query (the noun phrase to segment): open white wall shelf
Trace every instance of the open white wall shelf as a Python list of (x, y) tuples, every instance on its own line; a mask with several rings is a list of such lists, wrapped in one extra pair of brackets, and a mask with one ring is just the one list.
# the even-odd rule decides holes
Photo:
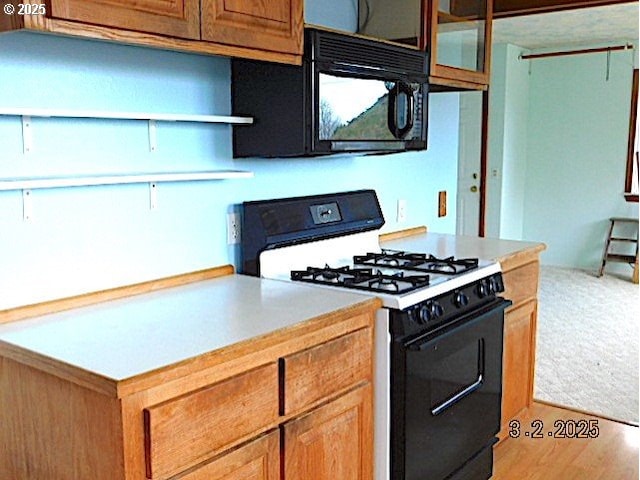
[(6, 179), (0, 178), (0, 191), (15, 190), (71, 187), (145, 183), (177, 182), (215, 180), (243, 178), (249, 178), (253, 176), (253, 172), (232, 170), (213, 170), (211, 171), (189, 172), (168, 172), (127, 174), (63, 177), (20, 178)]
[(24, 153), (29, 153), (32, 147), (31, 122), (32, 117), (49, 118), (75, 118), (98, 119), (140, 120), (148, 122), (149, 140), (149, 150), (153, 152), (157, 149), (156, 134), (156, 121), (171, 122), (183, 122), (216, 123), (239, 125), (249, 125), (253, 123), (253, 117), (235, 116), (204, 115), (166, 113), (130, 112), (93, 110), (59, 109), (24, 108), (16, 107), (14, 108), (0, 108), (0, 115), (22, 117), (23, 147)]
[[(253, 176), (253, 172), (233, 170), (212, 170), (210, 171), (184, 172), (159, 172), (127, 174), (92, 175), (60, 177), (0, 178), (0, 191), (22, 190), (23, 206), (23, 217), (26, 221), (32, 218), (32, 199), (31, 190), (36, 189), (148, 183), (150, 208), (155, 209), (157, 205), (157, 184), (164, 182), (181, 182), (249, 178)], [(202, 115), (163, 113), (129, 112), (90, 110), (26, 108), (6, 108), (0, 108), (0, 115), (22, 117), (23, 150), (26, 155), (32, 151), (32, 117), (53, 118), (74, 118), (148, 121), (149, 147), (151, 152), (156, 151), (156, 122), (184, 122), (217, 123), (240, 125), (251, 125), (254, 118), (237, 116)]]
[(137, 120), (173, 121), (186, 122), (217, 123), (238, 124), (253, 124), (253, 117), (231, 116), (205, 115), (163, 113), (127, 112), (92, 110), (60, 109), (24, 108), (3, 108), (0, 108), (0, 115), (26, 116), (35, 117), (90, 118)]
[(154, 211), (157, 207), (157, 184), (164, 182), (175, 182), (196, 181), (217, 180), (254, 177), (252, 172), (231, 170), (214, 170), (212, 171), (188, 172), (167, 172), (113, 175), (80, 176), (70, 177), (52, 177), (0, 179), (0, 191), (17, 190), (22, 190), (23, 220), (31, 220), (33, 214), (32, 189), (58, 188), (90, 186), (132, 184), (149, 183), (149, 208)]

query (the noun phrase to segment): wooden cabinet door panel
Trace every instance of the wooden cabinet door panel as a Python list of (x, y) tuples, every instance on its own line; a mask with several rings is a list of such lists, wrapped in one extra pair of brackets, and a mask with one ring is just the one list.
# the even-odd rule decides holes
[(275, 430), (269, 434), (263, 436), (229, 453), (225, 454), (208, 464), (180, 477), (181, 480), (280, 480), (280, 438), (279, 431)]
[(534, 261), (523, 265), (503, 273), (503, 279), (505, 287), (504, 297), (512, 300), (513, 305), (517, 306), (523, 302), (534, 299), (537, 295), (539, 280), (539, 261)]
[(137, 31), (153, 33), (182, 38), (193, 39), (200, 39), (200, 25), (199, 0), (138, 0), (134, 2), (127, 0), (51, 0), (50, 15), (55, 18), (78, 21), (86, 23)]
[(372, 328), (366, 328), (348, 334), (320, 345), (289, 356), (284, 359), (284, 414), (290, 414), (301, 411), (310, 406), (339, 393), (353, 387), (360, 382), (371, 380), (372, 370)]
[(279, 416), (278, 381), (278, 369), (276, 363), (272, 363), (189, 394), (144, 409), (144, 418), (147, 473), (148, 478), (166, 478), (208, 459), (217, 454), (229, 444), (240, 440), (249, 435), (277, 422)]
[(521, 411), (529, 406), (531, 401), (533, 384), (537, 305), (537, 301), (533, 300), (507, 312), (505, 316), (505, 323), (503, 365), (502, 424), (502, 428), (508, 427), (508, 422)]
[(373, 445), (372, 422), (372, 384), (367, 384), (339, 398), (284, 426), (284, 456), (285, 468), (283, 480), (299, 480), (303, 479), (324, 480), (348, 479), (353, 480), (371, 480), (373, 462), (372, 451)]
[(302, 53), (302, 37), (303, 23), (302, 0), (202, 0), (202, 39), (220, 43), (245, 46), (265, 50), (298, 54)]

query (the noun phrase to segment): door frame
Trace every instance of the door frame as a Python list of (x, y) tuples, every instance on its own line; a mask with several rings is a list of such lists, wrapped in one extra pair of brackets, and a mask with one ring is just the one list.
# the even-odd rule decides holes
[(485, 228), (486, 216), (486, 191), (487, 185), (488, 143), (489, 121), (489, 96), (490, 86), (482, 92), (482, 112), (480, 165), (480, 183), (479, 192), (480, 196), (479, 201), (479, 227), (478, 236), (485, 237), (486, 232)]

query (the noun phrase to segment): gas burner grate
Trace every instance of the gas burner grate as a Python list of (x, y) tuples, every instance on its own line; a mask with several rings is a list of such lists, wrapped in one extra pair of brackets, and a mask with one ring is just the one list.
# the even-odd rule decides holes
[(478, 258), (456, 258), (452, 256), (444, 258), (438, 258), (430, 254), (414, 253), (384, 249), (379, 253), (367, 253), (366, 255), (354, 256), (354, 263), (358, 265), (377, 267), (388, 267), (430, 273), (438, 273), (448, 275), (455, 275), (463, 273), (478, 267)]
[(429, 275), (423, 275), (405, 274), (405, 272), (399, 272), (388, 274), (372, 268), (352, 268), (348, 266), (333, 268), (326, 265), (325, 267), (309, 267), (305, 270), (291, 271), (291, 279), (310, 283), (337, 286), (375, 292), (382, 292), (400, 294), (424, 287), (429, 286)]

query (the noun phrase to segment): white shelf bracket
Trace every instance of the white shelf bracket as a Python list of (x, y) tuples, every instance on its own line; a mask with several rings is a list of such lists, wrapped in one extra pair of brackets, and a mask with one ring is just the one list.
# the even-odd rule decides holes
[(22, 127), (23, 149), (23, 153), (27, 154), (31, 152), (32, 148), (32, 137), (31, 116), (24, 115), (20, 118), (22, 118)]
[(32, 203), (32, 193), (30, 189), (22, 189), (23, 211), (23, 220), (28, 221), (32, 219), (33, 210)]
[(156, 120), (150, 119), (148, 122), (149, 147), (149, 152), (155, 152), (157, 148), (157, 129)]
[(155, 210), (157, 207), (157, 184), (154, 182), (150, 182), (149, 185), (149, 194), (150, 206), (150, 210)]

